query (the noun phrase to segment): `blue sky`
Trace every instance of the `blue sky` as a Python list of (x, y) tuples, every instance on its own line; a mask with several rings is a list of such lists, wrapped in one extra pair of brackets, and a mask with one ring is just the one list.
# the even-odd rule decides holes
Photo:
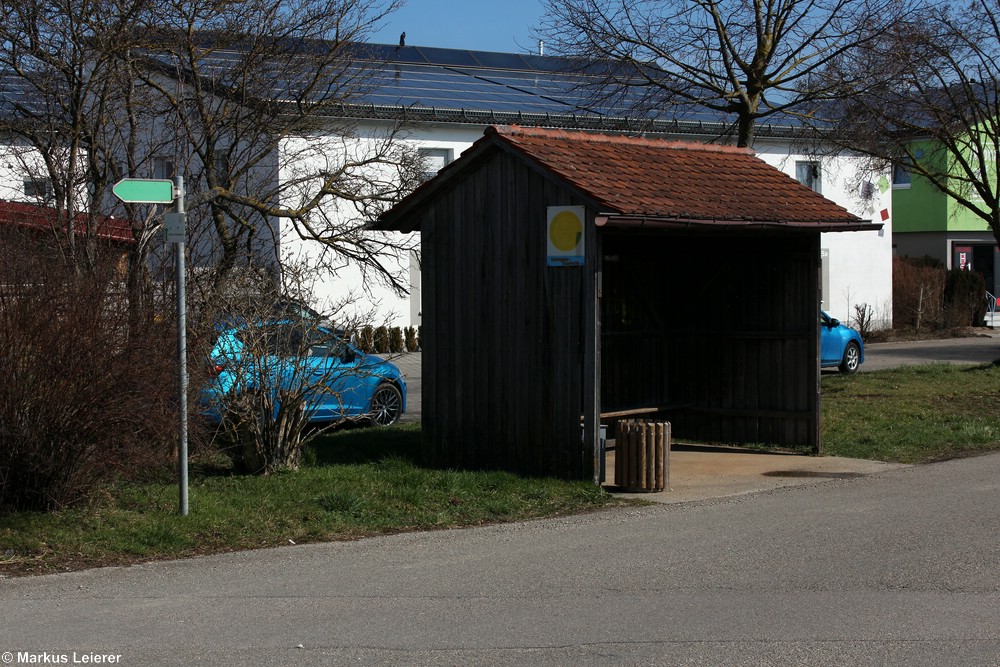
[(538, 25), (543, 12), (539, 0), (411, 0), (407, 0), (406, 5), (390, 17), (383, 28), (372, 36), (370, 42), (396, 44), (402, 31), (407, 33), (406, 44), (410, 46), (425, 46), (520, 53), (537, 52), (537, 41), (530, 37), (531, 28)]

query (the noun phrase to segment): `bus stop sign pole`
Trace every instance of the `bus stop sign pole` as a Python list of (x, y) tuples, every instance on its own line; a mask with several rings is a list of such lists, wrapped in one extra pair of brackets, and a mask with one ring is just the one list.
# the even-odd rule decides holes
[(173, 234), (171, 238), (174, 242), (176, 261), (178, 347), (177, 351), (179, 368), (178, 383), (179, 419), (179, 443), (178, 462), (179, 484), (179, 515), (188, 516), (188, 384), (186, 338), (186, 275), (185, 256), (186, 216), (184, 208), (184, 184), (182, 176), (176, 176), (176, 212), (170, 215)]
[(177, 314), (178, 337), (177, 342), (178, 364), (179, 443), (178, 450), (179, 493), (179, 513), (183, 516), (188, 516), (188, 385), (186, 343), (186, 284), (185, 253), (186, 215), (184, 209), (184, 185), (182, 176), (177, 176), (175, 182), (165, 179), (122, 179), (113, 186), (112, 193), (125, 203), (169, 204), (176, 201), (176, 211), (163, 216), (167, 242), (175, 244), (176, 266)]

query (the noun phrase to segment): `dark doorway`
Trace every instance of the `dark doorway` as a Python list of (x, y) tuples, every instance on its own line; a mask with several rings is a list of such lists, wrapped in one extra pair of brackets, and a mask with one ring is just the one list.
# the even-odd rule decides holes
[(996, 295), (998, 290), (996, 271), (996, 264), (997, 246), (993, 244), (972, 245), (973, 270), (983, 275), (986, 287), (985, 288)]

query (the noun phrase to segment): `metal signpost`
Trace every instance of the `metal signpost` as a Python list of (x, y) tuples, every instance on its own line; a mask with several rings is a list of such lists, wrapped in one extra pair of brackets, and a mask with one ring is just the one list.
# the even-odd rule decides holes
[(184, 190), (183, 177), (177, 176), (175, 182), (164, 179), (122, 179), (112, 187), (112, 193), (125, 203), (169, 204), (176, 200), (176, 211), (165, 215), (167, 242), (175, 244), (176, 272), (177, 276), (178, 362), (179, 443), (178, 454), (179, 488), (179, 513), (183, 516), (188, 516), (188, 419), (187, 406), (188, 382), (186, 356), (186, 322), (185, 239), (186, 215), (184, 209)]

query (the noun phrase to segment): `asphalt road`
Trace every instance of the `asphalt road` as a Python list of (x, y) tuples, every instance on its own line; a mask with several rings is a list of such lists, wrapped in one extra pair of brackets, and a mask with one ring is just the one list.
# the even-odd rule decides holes
[(276, 549), (0, 582), (0, 650), (13, 665), (33, 656), (112, 655), (123, 665), (713, 665), (955, 665), (1000, 665), (1000, 455), (991, 455), (724, 499), (612, 511), (553, 520)]
[(936, 340), (869, 344), (865, 346), (865, 361), (860, 370), (869, 371), (908, 365), (936, 363), (981, 364), (1000, 360), (1000, 333), (983, 329), (990, 332), (979, 336)]

